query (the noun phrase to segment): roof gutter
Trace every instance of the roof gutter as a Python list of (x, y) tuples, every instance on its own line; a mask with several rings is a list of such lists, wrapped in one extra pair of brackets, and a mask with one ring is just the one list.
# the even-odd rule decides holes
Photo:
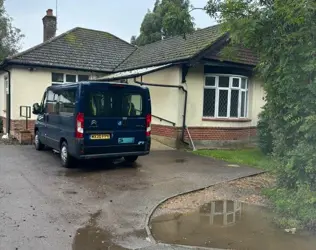
[(11, 61), (6, 59), (7, 60), (4, 60), (0, 66), (2, 68), (6, 67), (10, 65), (23, 66), (35, 67), (48, 68), (52, 68), (65, 70), (69, 70), (82, 71), (89, 72), (106, 73), (111, 73), (114, 71), (112, 70), (101, 70), (87, 69), (72, 67), (63, 66), (53, 65), (45, 65), (33, 63), (27, 63)]
[(145, 86), (162, 87), (167, 88), (174, 88), (181, 89), (184, 93), (185, 96), (184, 105), (183, 119), (181, 135), (181, 140), (184, 144), (189, 145), (184, 139), (185, 136), (186, 122), (187, 104), (187, 100), (188, 92), (184, 87), (185, 86), (179, 85), (172, 85), (158, 84), (146, 83), (141, 81), (137, 81), (135, 77), (134, 80), (134, 82), (141, 85), (142, 87), (143, 85)]

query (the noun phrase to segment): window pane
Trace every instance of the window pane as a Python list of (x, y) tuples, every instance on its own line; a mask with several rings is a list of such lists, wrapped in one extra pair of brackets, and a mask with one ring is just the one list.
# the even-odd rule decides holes
[(60, 73), (52, 73), (52, 82), (54, 82), (63, 83), (64, 81), (63, 76), (64, 78), (64, 74)]
[(229, 87), (229, 77), (221, 76), (219, 78), (219, 87)]
[(217, 78), (213, 77), (206, 77), (206, 80), (205, 85), (208, 86), (215, 86), (215, 79)]
[(233, 78), (233, 81), (232, 86), (235, 87), (239, 87), (239, 85), (240, 79), (238, 78)]
[(221, 117), (227, 117), (227, 113), (228, 97), (228, 90), (220, 90), (219, 93), (219, 99), (218, 116)]
[(75, 112), (75, 104), (76, 90), (64, 90), (59, 96), (59, 110), (62, 116), (63, 115), (73, 115)]
[(215, 115), (215, 89), (205, 89), (204, 92), (203, 116), (206, 117), (214, 117)]
[(122, 102), (122, 106), (123, 116), (138, 116), (142, 115), (142, 96), (139, 94), (124, 94), (123, 97)]
[(247, 79), (246, 78), (242, 78), (241, 88), (244, 89), (248, 88), (247, 87)]
[(232, 90), (231, 93), (230, 113), (230, 117), (238, 117), (238, 108), (239, 94), (239, 90)]
[(66, 82), (76, 82), (76, 75), (66, 75)]
[(89, 75), (78, 75), (78, 81), (88, 81), (89, 79)]
[(245, 92), (246, 97), (245, 102), (245, 113), (244, 117), (247, 117), (248, 113), (248, 91)]
[(246, 92), (242, 91), (241, 96), (241, 117), (245, 117), (245, 109), (246, 111), (245, 107), (246, 97)]

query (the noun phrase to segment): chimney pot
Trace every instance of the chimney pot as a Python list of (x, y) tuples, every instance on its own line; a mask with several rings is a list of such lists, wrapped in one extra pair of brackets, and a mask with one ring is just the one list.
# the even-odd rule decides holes
[(53, 10), (51, 9), (49, 9), (46, 11), (47, 15), (48, 16), (53, 16)]
[(57, 20), (56, 16), (53, 15), (53, 11), (52, 9), (48, 9), (46, 12), (46, 14), (43, 18), (42, 20), (43, 22), (43, 40), (44, 42), (54, 37), (55, 37), (57, 28)]

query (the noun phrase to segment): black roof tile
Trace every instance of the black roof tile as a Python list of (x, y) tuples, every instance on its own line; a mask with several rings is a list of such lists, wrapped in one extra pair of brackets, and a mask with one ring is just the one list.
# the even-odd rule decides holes
[(111, 72), (127, 57), (137, 48), (134, 46), (120, 39), (113, 35), (106, 32), (93, 30), (78, 27), (71, 30), (36, 46), (32, 48), (7, 59), (9, 61), (13, 63), (20, 63), (60, 67), (64, 67), (97, 71)]
[(117, 67), (115, 71), (120, 71), (157, 65), (189, 59), (196, 55), (204, 49), (210, 46), (219, 38), (223, 35), (218, 24), (210, 27), (198, 30), (190, 34), (186, 35), (186, 39), (182, 36), (177, 36), (173, 37), (160, 41), (145, 45), (140, 47), (136, 50), (121, 64)]

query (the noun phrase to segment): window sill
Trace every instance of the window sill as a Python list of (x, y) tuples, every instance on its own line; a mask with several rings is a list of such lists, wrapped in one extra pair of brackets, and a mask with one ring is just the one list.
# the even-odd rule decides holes
[(211, 121), (226, 122), (249, 122), (252, 120), (248, 118), (209, 118), (205, 117), (201, 119), (203, 120), (201, 121)]

